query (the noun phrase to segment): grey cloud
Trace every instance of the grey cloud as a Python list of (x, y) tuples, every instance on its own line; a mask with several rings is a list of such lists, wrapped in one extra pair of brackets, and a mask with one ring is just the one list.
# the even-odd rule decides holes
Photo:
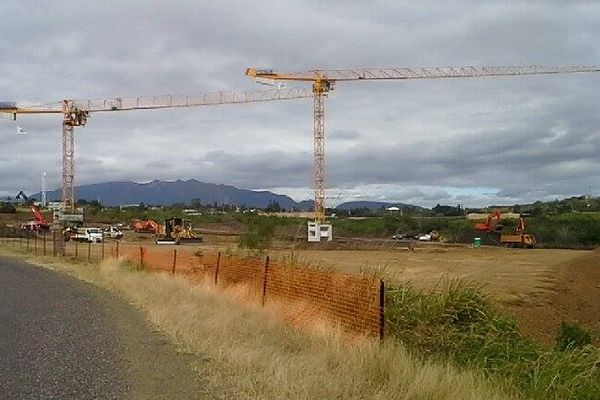
[[(0, 4), (0, 34), (11, 39), (0, 42), (0, 91), (4, 100), (48, 101), (69, 98), (145, 95), (259, 88), (242, 74), (247, 66), (273, 67), (282, 71), (321, 68), (493, 64), (595, 64), (599, 60), (600, 3), (585, 1), (531, 1), (427, 3), (408, 1), (281, 2), (125, 1), (110, 4), (87, 2), (76, 6), (77, 16), (64, 23), (65, 15), (73, 15), (73, 2), (55, 1), (50, 4), (32, 0)], [(359, 191), (370, 183), (386, 185), (374, 196), (409, 200), (426, 204), (438, 201), (474, 202), (530, 200), (579, 194), (590, 186), (599, 187), (600, 123), (597, 110), (600, 77), (577, 75), (573, 76), (339, 84), (326, 101), (327, 187), (367, 198), (371, 193)], [(252, 188), (280, 188), (311, 195), (312, 175), (312, 103), (310, 99), (288, 102), (198, 109), (94, 115), (86, 128), (77, 129), (77, 183), (88, 183), (112, 180), (197, 179)], [(33, 116), (20, 119), (29, 135), (16, 137), (13, 124), (0, 119), (0, 193), (12, 193), (17, 187), (37, 192), (40, 172), (47, 171), (50, 188), (60, 185), (60, 118)], [(494, 188), (495, 194), (450, 195), (447, 188)]]
[(350, 130), (351, 131), (343, 130), (335, 130), (330, 134), (329, 133), (328, 137), (333, 140), (350, 140), (357, 139), (361, 136), (359, 132)]

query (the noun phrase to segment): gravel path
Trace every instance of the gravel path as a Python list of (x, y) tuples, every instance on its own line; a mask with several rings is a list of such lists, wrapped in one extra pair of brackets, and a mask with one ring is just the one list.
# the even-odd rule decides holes
[(180, 352), (168, 339), (149, 324), (142, 313), (119, 298), (104, 290), (72, 278), (14, 260), (0, 257), (0, 399), (195, 399), (221, 397), (210, 394), (202, 384), (199, 374), (192, 371), (191, 365), (198, 357)]

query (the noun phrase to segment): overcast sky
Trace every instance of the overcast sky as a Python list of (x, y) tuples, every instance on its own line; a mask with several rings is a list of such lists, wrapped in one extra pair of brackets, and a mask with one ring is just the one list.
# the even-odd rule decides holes
[[(333, 68), (469, 65), (600, 65), (600, 2), (596, 1), (303, 1), (41, 1), (20, 0), (0, 3), (0, 100), (38, 103), (66, 99), (264, 89), (243, 75), (246, 67), (269, 67), (283, 72)], [(547, 200), (589, 193), (600, 196), (600, 73), (590, 74), (494, 78), (340, 83), (326, 100), (326, 182), (329, 206), (347, 200), (401, 201), (426, 206), (461, 203), (467, 206)], [(299, 200), (312, 198), (312, 99), (188, 109), (93, 114), (87, 126), (76, 130), (76, 183), (189, 179), (234, 185), (241, 188), (273, 190)], [(47, 171), (49, 189), (60, 186), (60, 116), (29, 116), (16, 121), (28, 134), (18, 136), (15, 122), (0, 118), (0, 194), (39, 191), (41, 172)]]

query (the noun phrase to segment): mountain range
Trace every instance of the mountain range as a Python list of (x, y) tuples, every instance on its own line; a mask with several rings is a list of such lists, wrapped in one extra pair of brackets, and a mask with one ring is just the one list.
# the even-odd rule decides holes
[[(75, 188), (76, 198), (90, 201), (97, 200), (104, 205), (113, 206), (136, 204), (142, 203), (154, 205), (191, 204), (192, 200), (199, 199), (202, 204), (225, 204), (261, 208), (265, 208), (272, 202), (276, 202), (283, 208), (290, 210), (308, 211), (313, 209), (314, 200), (306, 200), (297, 202), (288, 196), (278, 194), (268, 191), (257, 191), (237, 188), (229, 185), (206, 183), (192, 179), (190, 180), (163, 181), (155, 180), (149, 183), (117, 182), (99, 183), (79, 186)], [(405, 209), (413, 209), (418, 207), (400, 203), (395, 203), (364, 201), (353, 201), (340, 204), (337, 208), (348, 210), (355, 208), (363, 208), (378, 209), (382, 207), (395, 206)], [(59, 189), (47, 192), (47, 201), (59, 201), (62, 194)], [(42, 198), (39, 192), (32, 195), (36, 200)]]

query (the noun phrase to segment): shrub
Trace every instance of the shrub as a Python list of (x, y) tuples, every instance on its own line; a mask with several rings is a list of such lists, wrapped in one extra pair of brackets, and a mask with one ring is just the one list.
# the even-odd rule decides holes
[(16, 213), (17, 211), (13, 204), (6, 202), (1, 202), (0, 205), (0, 213)]
[(264, 252), (270, 245), (276, 229), (278, 218), (271, 218), (249, 217), (248, 220), (248, 227), (246, 232), (240, 235), (238, 243), (240, 247), (253, 250), (260, 252)]
[(580, 348), (592, 344), (592, 334), (575, 323), (568, 323), (563, 321), (560, 326), (558, 334), (556, 338), (556, 348), (560, 351), (564, 351), (569, 349)]

